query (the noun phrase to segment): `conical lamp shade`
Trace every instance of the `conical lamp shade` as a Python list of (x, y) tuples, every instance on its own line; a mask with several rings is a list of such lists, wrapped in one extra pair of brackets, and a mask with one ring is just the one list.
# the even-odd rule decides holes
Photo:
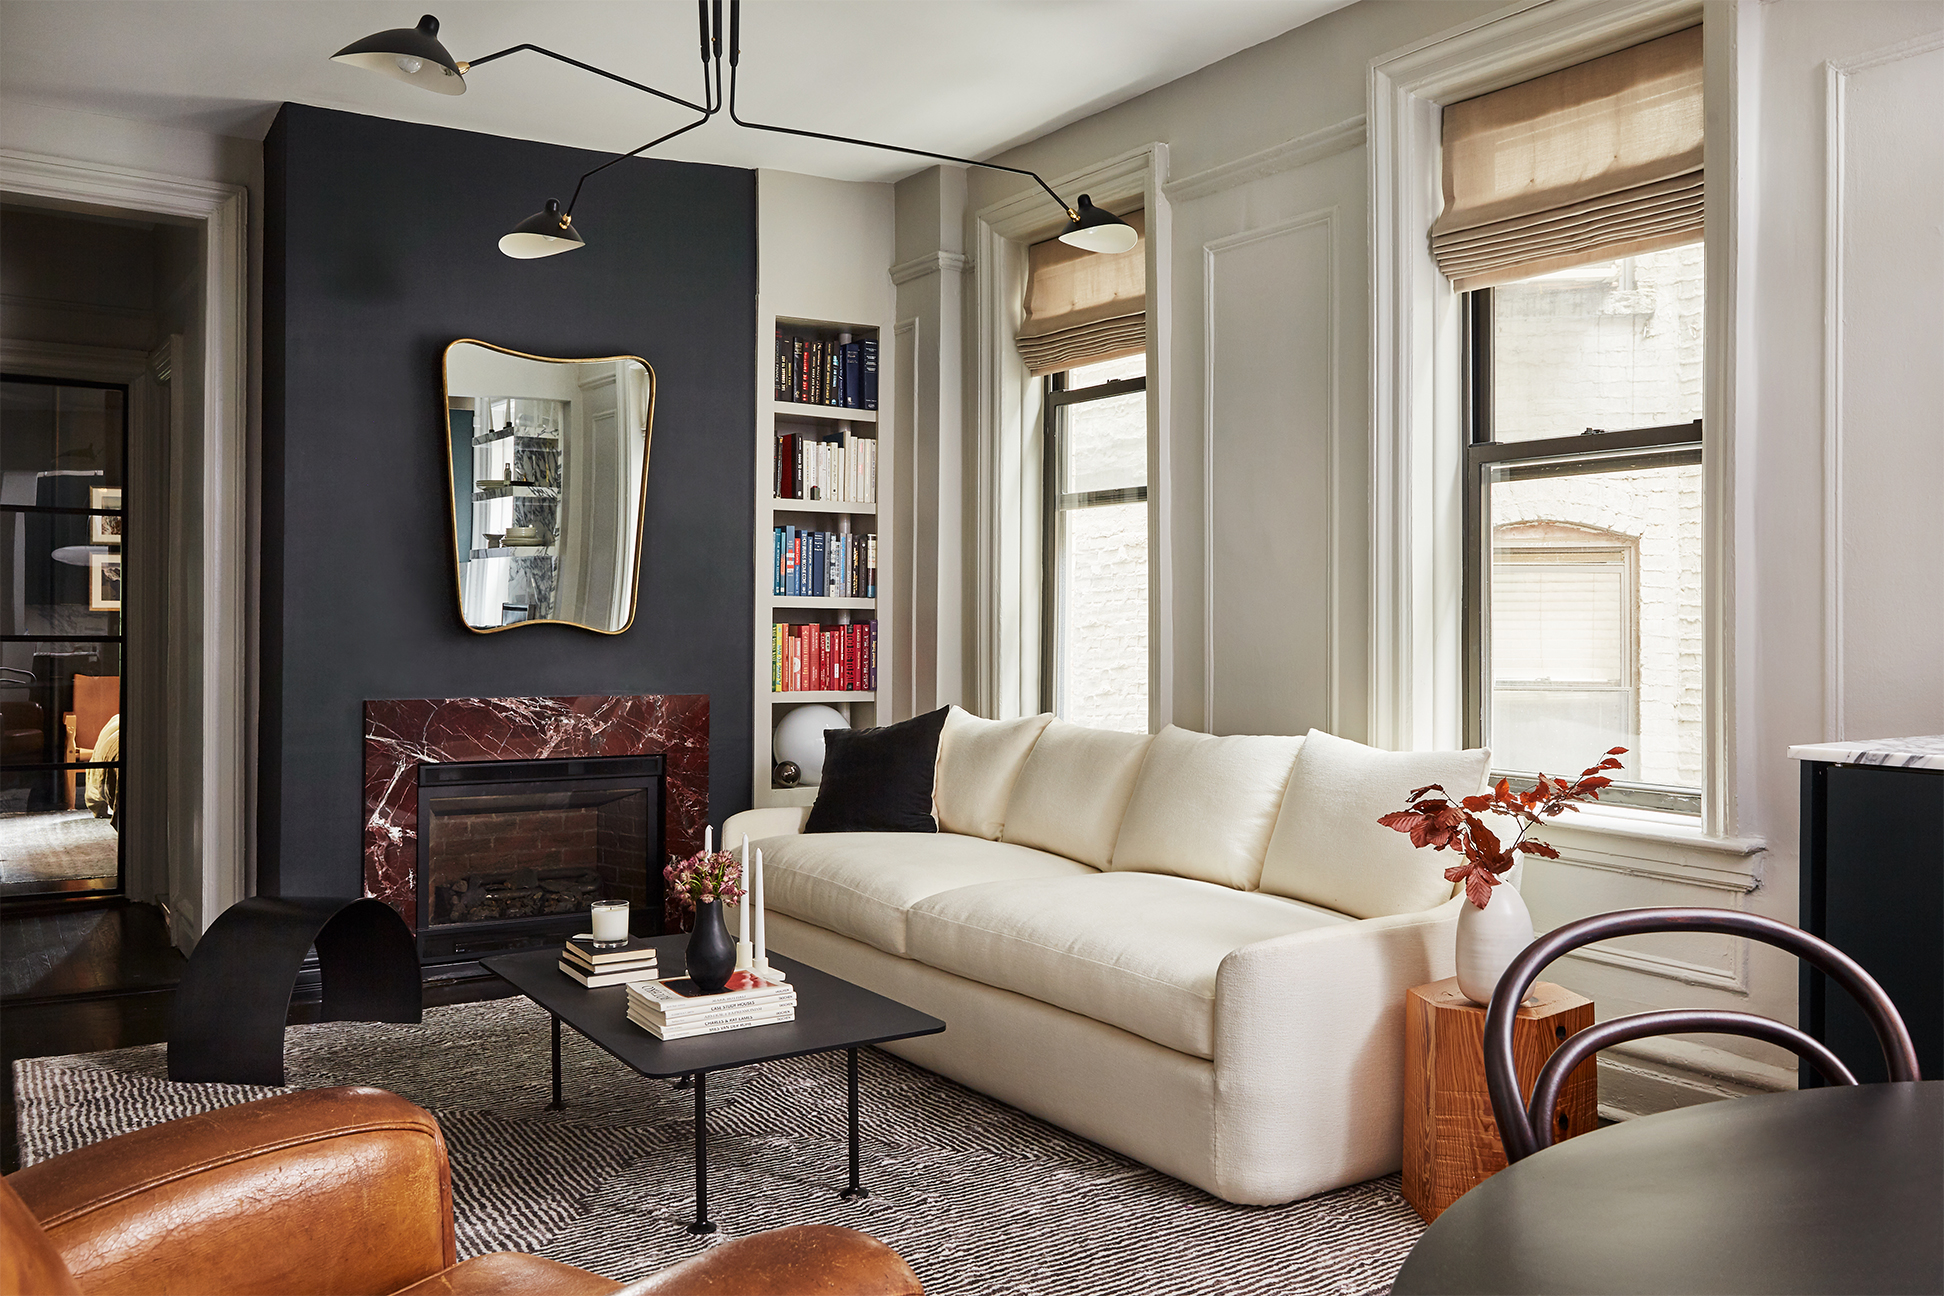
[(1138, 243), (1139, 235), (1135, 229), (1110, 212), (1093, 205), (1089, 196), (1082, 194), (1078, 201), (1078, 219), (1070, 221), (1058, 237), (1061, 242), (1092, 252), (1103, 253), (1122, 253), (1131, 250)]
[(457, 95), (465, 93), (465, 80), (457, 63), (437, 38), (439, 23), (435, 16), (425, 15), (416, 27), (384, 31), (355, 42), (332, 56), (333, 60), (363, 68), (442, 94)]
[(584, 241), (561, 212), (557, 201), (550, 199), (543, 210), (526, 219), (499, 240), (499, 247), (503, 254), (518, 259), (536, 259), (584, 247)]

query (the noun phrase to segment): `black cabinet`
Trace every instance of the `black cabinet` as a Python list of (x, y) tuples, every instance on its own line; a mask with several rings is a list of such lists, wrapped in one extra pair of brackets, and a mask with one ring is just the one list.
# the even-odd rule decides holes
[[(1925, 1080), (1944, 1079), (1944, 770), (1803, 760), (1801, 776), (1801, 926), (1855, 958), (1891, 997), (1910, 1031)], [(1803, 1030), (1830, 1046), (1864, 1083), (1887, 1079), (1879, 1045), (1864, 1014), (1847, 993), (1804, 964), (1801, 985), (1800, 1016)], [(1805, 1088), (1822, 1082), (1805, 1063), (1800, 1078)]]

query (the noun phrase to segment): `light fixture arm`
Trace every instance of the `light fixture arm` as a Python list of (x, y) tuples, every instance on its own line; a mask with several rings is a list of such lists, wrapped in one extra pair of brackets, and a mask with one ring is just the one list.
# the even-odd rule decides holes
[[(625, 159), (635, 157), (660, 144), (703, 125), (722, 109), (719, 56), (715, 59), (713, 85), (711, 75), (711, 32), (708, 9), (709, 0), (697, 0), (706, 107), (687, 106), (701, 114), (698, 119), (656, 138), (629, 152), (614, 157), (585, 173), (579, 178), (563, 214), (563, 224), (570, 224), (575, 204), (583, 187), (589, 178)], [(716, 0), (718, 12), (721, 0)]]
[[(739, 38), (741, 0), (730, 0), (729, 85), (728, 107), (730, 119), (739, 126), (757, 130), (855, 145), (1026, 176), (1038, 184), (1072, 221), (1079, 221), (1079, 211), (1066, 202), (1043, 178), (1033, 171), (924, 150), (846, 136), (759, 123), (738, 116), (736, 105), (737, 70), (740, 55)], [(715, 0), (719, 14), (721, 0)]]
[(473, 60), (458, 62), (460, 73), (466, 73), (485, 64), (519, 52), (533, 52), (662, 99), (696, 112), (710, 112), (709, 108), (605, 70), (573, 58), (530, 43), (523, 43)]

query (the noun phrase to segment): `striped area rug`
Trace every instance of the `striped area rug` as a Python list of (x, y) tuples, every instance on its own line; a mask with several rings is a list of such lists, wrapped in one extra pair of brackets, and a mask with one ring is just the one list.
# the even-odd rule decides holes
[[(801, 1222), (849, 1224), (882, 1238), (906, 1257), (934, 1296), (1384, 1292), (1422, 1228), (1392, 1176), (1276, 1208), (1233, 1206), (898, 1059), (871, 1049), (862, 1054), (864, 1181), (874, 1195), (856, 1204), (836, 1198), (847, 1173), (843, 1055), (789, 1060), (710, 1076), (710, 1212), (729, 1237)], [(288, 1029), (286, 1074), (296, 1088), (368, 1083), (403, 1095), (438, 1114), (450, 1146), (460, 1256), (511, 1249), (534, 1252), (626, 1282), (708, 1246), (683, 1231), (693, 1204), (692, 1091), (641, 1078), (570, 1031), (563, 1034), (564, 1113), (549, 1113), (549, 1018), (527, 999), (428, 1009), (421, 1027), (345, 1022)], [(280, 1092), (246, 1086), (170, 1084), (162, 1045), (15, 1062), (22, 1165), (148, 1124)]]

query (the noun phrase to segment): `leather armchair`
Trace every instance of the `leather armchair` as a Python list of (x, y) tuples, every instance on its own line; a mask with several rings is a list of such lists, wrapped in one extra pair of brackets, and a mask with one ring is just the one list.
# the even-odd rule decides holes
[(889, 1247), (865, 1234), (832, 1226), (792, 1227), (730, 1241), (627, 1287), (568, 1265), (514, 1252), (456, 1262), (450, 1176), (445, 1145), (436, 1120), (422, 1109), (381, 1089), (342, 1087), (275, 1096), (112, 1138), (23, 1169), (0, 1182), (0, 1296), (83, 1293), (205, 1294), (300, 1293), (310, 1296), (476, 1296), (500, 1292), (553, 1296), (682, 1296), (732, 1292), (755, 1296), (835, 1292), (874, 1296), (922, 1296), (915, 1274)]

